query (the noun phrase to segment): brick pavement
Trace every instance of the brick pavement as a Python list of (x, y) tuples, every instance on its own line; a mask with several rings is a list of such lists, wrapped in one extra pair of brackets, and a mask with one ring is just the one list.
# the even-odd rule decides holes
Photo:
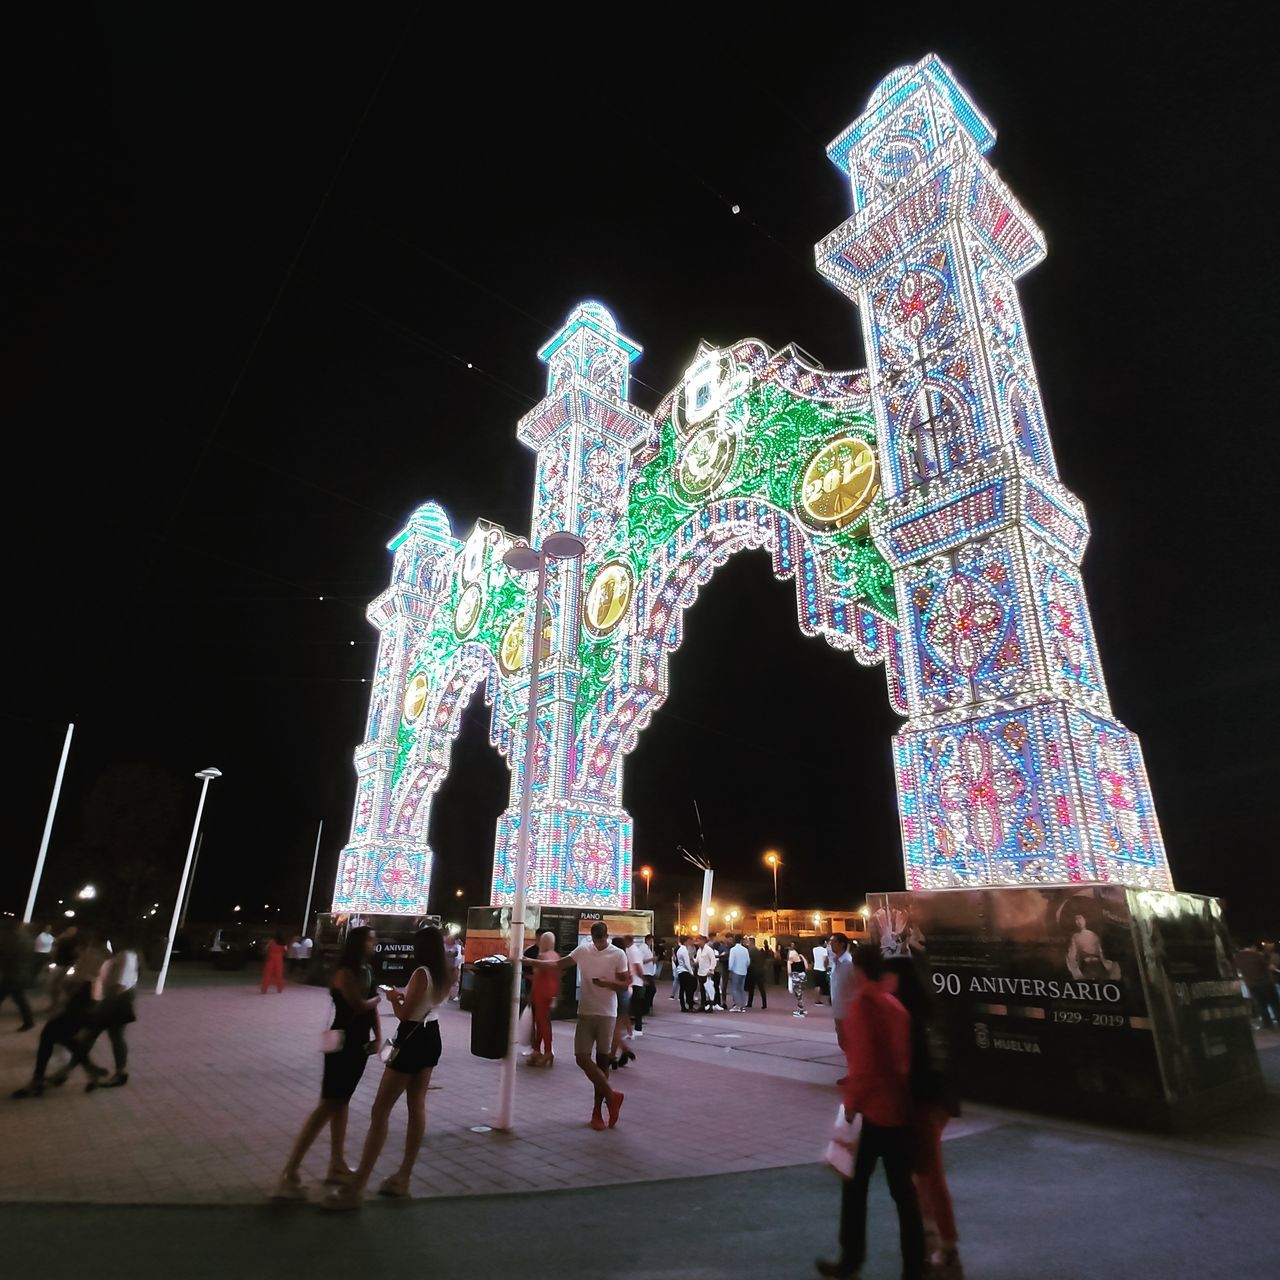
[[(838, 1101), (834, 1085), (840, 1071), (828, 1009), (821, 1007), (801, 1022), (779, 1000), (767, 1013), (680, 1015), (661, 992), (635, 1062), (619, 1076), (628, 1097), (620, 1127), (600, 1134), (588, 1129), (589, 1088), (571, 1060), (572, 1022), (553, 1024), (563, 1056), (552, 1071), (520, 1071), (515, 1134), (471, 1132), (493, 1119), (499, 1064), (469, 1056), (469, 1017), (452, 1006), (441, 1012), (444, 1054), (428, 1097), (428, 1134), (414, 1179), (414, 1194), (429, 1197), (579, 1188), (682, 1177), (695, 1167), (704, 1175), (808, 1165), (816, 1161)], [(130, 1084), (122, 1089), (85, 1094), (80, 1076), (39, 1100), (11, 1101), (7, 1094), (29, 1077), (36, 1033), (15, 1035), (16, 1016), (0, 1013), (0, 1202), (90, 1202), (152, 1204), (253, 1204), (270, 1188), (303, 1119), (318, 1097), (321, 1064), (317, 1044), (329, 1007), (325, 991), (298, 986), (264, 996), (246, 979), (179, 969), (164, 997), (140, 996), (139, 1021), (130, 1028)], [(1221, 1118), (1210, 1131), (1188, 1136), (1126, 1134), (1126, 1143), (1280, 1172), (1280, 1098), (1274, 1093), (1266, 1109)], [(947, 1127), (948, 1139), (1015, 1125), (1074, 1134), (1084, 1141), (1114, 1129), (967, 1104), (963, 1119)], [(357, 1159), (382, 1064), (372, 1062), (352, 1103), (347, 1159)], [(379, 1171), (395, 1167), (404, 1129), (403, 1107), (395, 1114)], [(327, 1149), (322, 1135), (303, 1170), (313, 1180), (323, 1172)], [(1280, 1062), (1280, 1035), (1258, 1039), (1267, 1059)]]
[[(272, 1184), (301, 1122), (317, 1097), (321, 1066), (317, 1043), (329, 1006), (325, 991), (299, 986), (263, 995), (246, 979), (180, 972), (163, 997), (140, 996), (138, 1022), (130, 1028), (130, 1085), (86, 1095), (81, 1075), (37, 1100), (11, 1101), (6, 1095), (28, 1077), (36, 1034), (16, 1035), (7, 1016), (0, 1024), (0, 1114), (6, 1140), (0, 1152), (0, 1200), (196, 1203), (256, 1202)], [(492, 1121), (500, 1065), (469, 1055), (469, 1017), (452, 1005), (440, 1015), (445, 1050), (428, 1098), (428, 1135), (414, 1182), (415, 1195), (432, 1195), (576, 1187), (671, 1177), (687, 1172), (691, 1158), (705, 1171), (729, 1172), (808, 1163), (815, 1159), (836, 1101), (830, 1018), (820, 1030), (780, 1012), (681, 1016), (673, 1007), (650, 1019), (638, 1060), (618, 1076), (628, 1097), (619, 1129), (601, 1134), (589, 1130), (590, 1088), (572, 1063), (572, 1022), (554, 1024), (560, 1054), (552, 1071), (520, 1071), (515, 1134), (475, 1134), (470, 1127)], [(381, 1065), (373, 1061), (352, 1103), (347, 1158), (357, 1159)], [(381, 1166), (394, 1168), (404, 1125), (403, 1108), (395, 1114)], [(304, 1170), (314, 1179), (324, 1170), (326, 1136), (321, 1135)], [(104, 1038), (95, 1057), (110, 1061)]]

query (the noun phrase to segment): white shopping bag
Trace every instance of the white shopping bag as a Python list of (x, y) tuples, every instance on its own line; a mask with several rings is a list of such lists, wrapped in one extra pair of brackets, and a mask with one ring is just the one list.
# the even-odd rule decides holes
[(845, 1109), (842, 1105), (838, 1110), (831, 1137), (824, 1156), (824, 1161), (846, 1180), (852, 1178), (857, 1152), (862, 1123), (861, 1113), (855, 1114), (851, 1122), (845, 1118)]

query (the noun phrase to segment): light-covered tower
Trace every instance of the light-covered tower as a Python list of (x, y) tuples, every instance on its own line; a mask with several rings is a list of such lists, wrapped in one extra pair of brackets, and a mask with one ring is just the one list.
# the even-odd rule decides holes
[(391, 585), (368, 605), (367, 617), (379, 634), (365, 738), (355, 754), (357, 785), (350, 843), (340, 854), (332, 910), (415, 915), (427, 911), (432, 856), (425, 842), (408, 841), (389, 829), (386, 819), (404, 767), (398, 745), (403, 726), (417, 724), (427, 712), (432, 697), (427, 674), (413, 671), (427, 635), (442, 622), (448, 603), (448, 584), (462, 545), (453, 537), (447, 515), (436, 502), (428, 502), (417, 508), (406, 525), (387, 546), (394, 554)]
[[(560, 330), (537, 354), (548, 365), (547, 394), (517, 425), (518, 440), (537, 453), (532, 524), (534, 546), (559, 529), (578, 535), (587, 547), (582, 563), (553, 562), (549, 570), (547, 615), (541, 671), (528, 888), (529, 901), (546, 905), (630, 905), (632, 821), (616, 795), (610, 803), (580, 797), (577, 781), (579, 629), (618, 626), (626, 617), (635, 584), (630, 565), (601, 564), (599, 551), (625, 515), (632, 452), (650, 431), (650, 417), (627, 401), (630, 366), (642, 349), (621, 334), (610, 312), (598, 303), (584, 302), (573, 308)], [(493, 882), (493, 903), (510, 902), (514, 892), (514, 868), (524, 761), (513, 752), (510, 806), (499, 819)], [(532, 629), (533, 600), (529, 600), (524, 625)], [(528, 684), (512, 693), (524, 705)]]
[(829, 157), (850, 180), (855, 214), (816, 247), (818, 269), (859, 307), (874, 401), (884, 506), (873, 526), (874, 539), (894, 571), (910, 718), (894, 742), (908, 888), (1093, 880), (1170, 888), (1167, 862), (1137, 739), (1112, 717), (1079, 571), (1089, 531), (1082, 505), (1059, 482), (1015, 281), (1045, 256), (1044, 236), (984, 158), (996, 135), (945, 65), (932, 55), (885, 78), (862, 114), (827, 148)]

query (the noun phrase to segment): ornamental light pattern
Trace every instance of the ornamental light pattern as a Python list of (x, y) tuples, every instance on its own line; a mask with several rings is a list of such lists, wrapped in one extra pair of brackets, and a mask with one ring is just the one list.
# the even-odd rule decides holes
[[(892, 741), (908, 889), (1089, 881), (1172, 888), (1139, 744), (1112, 716), (1079, 570), (1089, 531), (1082, 504), (1060, 484), (1014, 281), (1044, 257), (1044, 237), (984, 158), (996, 135), (946, 67), (932, 55), (887, 77), (827, 153), (849, 180), (855, 213), (816, 247), (817, 269), (860, 309), (869, 369), (831, 374), (790, 346), (778, 352), (751, 338), (721, 350), (702, 344), (680, 385), (650, 415), (629, 401), (629, 367), (641, 353), (598, 302), (581, 303), (538, 354), (547, 367), (547, 396), (517, 424), (517, 438), (537, 455), (529, 541), (566, 528), (587, 545), (582, 562), (551, 562), (541, 654), (528, 880), (531, 902), (615, 909), (631, 905), (632, 819), (621, 803), (625, 757), (667, 696), (669, 658), (682, 640), (684, 613), (716, 569), (741, 549), (767, 548), (777, 577), (795, 582), (799, 625), (868, 666), (884, 664), (890, 702), (906, 721)], [(392, 582), (367, 611), (380, 634), (365, 741), (356, 754), (357, 786), (351, 841), (340, 857), (333, 910), (412, 915), (426, 912), (430, 889), (429, 814), (466, 707), (478, 689), (491, 709), (491, 741), (511, 766), (510, 805), (497, 822), (491, 902), (513, 898), (534, 606), (527, 585), (501, 559), (517, 536), (485, 520), (458, 537), (438, 504), (426, 503), (392, 542)]]

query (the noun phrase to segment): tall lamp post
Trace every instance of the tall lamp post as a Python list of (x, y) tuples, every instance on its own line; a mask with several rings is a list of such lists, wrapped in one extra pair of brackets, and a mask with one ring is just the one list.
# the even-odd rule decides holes
[(647, 910), (649, 904), (649, 895), (650, 883), (653, 872), (650, 866), (645, 865), (641, 867), (640, 874), (644, 881), (645, 887), (645, 905)]
[(774, 934), (778, 932), (778, 869), (780, 865), (780, 860), (776, 851), (769, 850), (764, 856), (764, 863), (771, 868), (773, 881)]
[(533, 635), (527, 646), (530, 652), (530, 674), (519, 829), (517, 835), (515, 884), (510, 929), (510, 956), (512, 975), (507, 1052), (502, 1065), (496, 1127), (505, 1131), (512, 1128), (517, 1061), (519, 1008), (525, 932), (525, 919), (533, 774), (535, 769), (538, 697), (548, 561), (552, 559), (579, 559), (585, 551), (584, 543), (573, 534), (564, 531), (546, 536), (540, 552), (524, 543), (517, 543), (502, 557), (508, 568), (517, 573), (537, 573)]
[(32, 922), (41, 879), (62, 784), (75, 724), (68, 723), (49, 807), (28, 898), (24, 911), (23, 921), (28, 924)]
[(222, 776), (220, 769), (209, 767), (198, 772), (193, 776), (202, 780), (202, 784), (190, 841), (166, 942), (164, 956), (156, 987), (156, 995), (163, 994), (174, 940), (178, 925), (179, 916), (192, 866), (198, 832), (209, 782)]

